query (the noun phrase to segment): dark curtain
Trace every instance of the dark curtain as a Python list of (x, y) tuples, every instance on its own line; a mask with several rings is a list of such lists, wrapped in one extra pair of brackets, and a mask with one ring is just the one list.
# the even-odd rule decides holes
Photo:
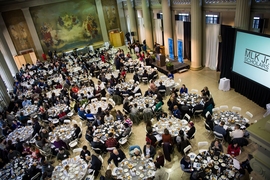
[(221, 54), (220, 57), (218, 64), (221, 64), (220, 67), (221, 74), (220, 72), (220, 78), (227, 77), (225, 78), (231, 79), (231, 75), (233, 62), (234, 49), (235, 33), (235, 29), (230, 26), (222, 25), (221, 26), (221, 36), (222, 40), (221, 44), (222, 48), (219, 52)]
[(221, 71), (221, 67), (222, 57), (222, 50), (223, 46), (222, 48), (222, 42), (219, 43), (218, 54), (218, 59), (217, 70), (215, 71)]
[(191, 60), (191, 23), (189, 22), (184, 22), (184, 58), (187, 59)]
[(245, 96), (256, 103), (260, 106), (265, 108), (266, 104), (270, 103), (270, 89), (258, 83), (239, 74), (233, 72), (232, 74), (231, 85), (235, 90), (237, 92)]

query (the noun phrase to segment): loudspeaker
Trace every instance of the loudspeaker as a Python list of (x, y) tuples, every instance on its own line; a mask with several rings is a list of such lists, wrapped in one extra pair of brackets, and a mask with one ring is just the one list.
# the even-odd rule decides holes
[(131, 36), (135, 36), (135, 32), (131, 32)]

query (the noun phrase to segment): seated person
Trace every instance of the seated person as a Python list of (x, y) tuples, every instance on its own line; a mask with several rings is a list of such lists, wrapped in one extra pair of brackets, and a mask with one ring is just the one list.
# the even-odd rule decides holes
[(234, 131), (231, 132), (230, 135), (232, 138), (233, 139), (238, 138), (242, 138), (244, 136), (244, 132), (240, 129), (240, 125), (238, 124), (236, 124), (235, 127)]
[(147, 131), (146, 138), (146, 142), (149, 142), (152, 146), (157, 147), (155, 146), (159, 143), (158, 142), (155, 136), (153, 135), (152, 128), (148, 130)]
[(90, 109), (87, 109), (87, 111), (86, 116), (85, 114), (86, 119), (90, 120), (94, 120), (95, 118), (93, 114), (92, 114)]
[(37, 168), (37, 164), (35, 163), (32, 165), (31, 166), (28, 170), (27, 168), (27, 172), (26, 170), (25, 174), (23, 177), (23, 180), (28, 180), (35, 176), (37, 174), (42, 172), (41, 169)]
[(142, 73), (142, 77), (144, 77), (148, 78), (148, 75), (147, 70), (144, 70), (143, 75)]
[(86, 148), (88, 147), (84, 145), (80, 154), (80, 157), (85, 160), (86, 160), (86, 157), (91, 155), (90, 151)]
[(155, 84), (155, 80), (151, 80), (149, 87), (152, 92), (155, 93), (157, 90), (157, 88)]
[(156, 153), (155, 147), (150, 144), (152, 143), (148, 142), (147, 142), (145, 146), (144, 144), (143, 151), (144, 155), (146, 158), (150, 158), (154, 159), (154, 157)]
[(213, 122), (211, 114), (209, 114), (206, 118), (206, 119), (205, 123), (209, 126), (211, 131), (213, 131), (214, 127), (214, 122)]
[(63, 148), (68, 149), (68, 147), (66, 143), (62, 140), (61, 140), (59, 136), (57, 136), (55, 142), (54, 140), (53, 144), (56, 150), (57, 149)]
[(12, 127), (10, 127), (14, 130), (21, 127), (22, 125), (19, 121), (15, 120), (13, 120), (12, 123)]
[(108, 164), (110, 164), (113, 159), (113, 161), (116, 167), (118, 167), (118, 163), (125, 159), (126, 157), (126, 156), (122, 150), (121, 149), (117, 149), (115, 147), (110, 155), (109, 159), (108, 160)]
[(81, 128), (76, 124), (73, 125), (73, 126), (75, 130), (72, 136), (74, 139), (81, 138), (82, 134), (81, 133)]
[(162, 81), (159, 82), (158, 90), (160, 91), (161, 90), (165, 90), (166, 92), (166, 87), (167, 86), (163, 85)]
[(45, 174), (45, 172), (47, 177), (51, 177), (52, 175), (53, 169), (54, 171), (54, 166), (52, 166), (52, 164), (45, 160), (42, 160), (41, 163), (42, 168), (41, 171), (42, 169), (42, 174)]
[(163, 104), (162, 101), (158, 101), (160, 100), (156, 98), (155, 101), (156, 105), (155, 103), (155, 111), (157, 111), (161, 109)]
[(168, 74), (168, 78), (173, 79), (174, 79), (174, 75), (170, 72)]
[(253, 170), (250, 165), (250, 162), (249, 161), (254, 157), (250, 154), (248, 154), (248, 156), (246, 160), (240, 163), (241, 168), (246, 169), (247, 169), (247, 170), (250, 174)]
[(216, 140), (214, 140), (211, 144), (209, 148), (209, 150), (213, 150), (215, 152), (223, 152), (223, 147), (221, 143), (217, 138)]
[(66, 113), (62, 110), (60, 110), (58, 117), (61, 122), (63, 122), (66, 117), (67, 117)]
[(180, 130), (179, 133), (176, 138), (177, 147), (178, 151), (182, 154), (184, 154), (184, 148), (186, 148), (189, 144), (190, 146), (190, 143), (187, 138), (183, 130)]
[(86, 157), (86, 161), (88, 162), (88, 168), (94, 170), (95, 172), (94, 171), (94, 176), (97, 176), (98, 175), (100, 170), (102, 166), (102, 162), (101, 161), (98, 157), (93, 154), (91, 155)]
[(131, 131), (131, 127), (128, 123), (124, 123), (125, 130), (124, 131), (121, 135), (123, 137), (125, 137), (129, 135)]
[(48, 130), (44, 128), (44, 130), (43, 128), (39, 134), (42, 139), (48, 139), (49, 138), (49, 134)]
[(190, 157), (186, 155), (181, 159), (180, 164), (182, 171), (186, 172), (187, 173), (191, 173), (195, 170), (192, 168)]
[(190, 129), (186, 132), (187, 138), (190, 139), (191, 139), (194, 134), (196, 130), (196, 129), (193, 122), (191, 121), (190, 120), (189, 124), (188, 124)]
[(92, 142), (91, 143), (91, 147), (94, 148), (98, 148), (102, 151), (100, 152), (105, 152), (106, 148), (105, 144), (102, 142), (96, 137), (94, 137)]
[(164, 167), (165, 160), (164, 155), (161, 150), (158, 150), (156, 158), (157, 159), (153, 162), (155, 163), (159, 163), (160, 165), (160, 166)]
[(150, 88), (145, 92), (144, 97), (150, 96), (151, 98), (153, 94), (153, 93)]
[(86, 119), (86, 115), (85, 117), (86, 112), (85, 112), (84, 108), (81, 107), (80, 109), (79, 107), (78, 114), (82, 119)]
[(9, 149), (8, 155), (8, 159), (9, 161), (13, 160), (18, 157), (20, 157), (20, 152), (16, 150), (14, 149), (16, 148), (13, 148)]
[(219, 125), (215, 125), (213, 129), (213, 131), (219, 133), (223, 135), (224, 138), (226, 135), (226, 131), (223, 126), (225, 125), (225, 122), (223, 121), (221, 121)]
[(182, 115), (180, 110), (179, 109), (177, 105), (174, 105), (173, 109), (173, 113), (172, 111), (174, 117), (181, 119)]
[(70, 154), (68, 151), (63, 148), (59, 148), (59, 151), (57, 155), (57, 160), (60, 161), (64, 160), (68, 158), (69, 158)]
[(30, 149), (30, 145), (26, 143), (23, 143), (23, 150), (21, 154), (22, 154), (22, 156), (30, 155), (31, 153)]
[(241, 153), (241, 149), (239, 145), (235, 142), (234, 143), (229, 145), (227, 151), (227, 153), (231, 155), (232, 157), (236, 157), (237, 156)]
[(188, 88), (184, 85), (186, 84), (183, 84), (180, 90), (180, 95), (184, 93), (188, 93)]
[[(114, 134), (113, 133), (109, 133), (108, 135), (108, 139), (106, 140), (105, 145), (107, 148), (117, 147), (118, 146), (118, 142), (117, 141), (113, 136)], [(112, 150), (109, 151), (112, 152)]]
[(133, 145), (135, 146), (130, 146), (129, 149), (129, 154), (131, 157), (136, 156), (141, 156), (142, 154), (141, 148), (137, 145)]

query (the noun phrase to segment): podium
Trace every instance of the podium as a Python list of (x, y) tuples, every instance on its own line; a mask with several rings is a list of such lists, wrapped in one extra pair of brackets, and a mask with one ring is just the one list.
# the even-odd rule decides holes
[(124, 45), (124, 35), (122, 31), (120, 32), (111, 32), (109, 33), (111, 45), (115, 47), (119, 47)]
[(157, 61), (157, 65), (160, 67), (167, 65), (166, 64), (166, 59), (165, 55), (160, 54), (162, 55), (160, 55), (160, 59), (161, 60)]
[(165, 47), (164, 46), (160, 46), (160, 53), (165, 56)]

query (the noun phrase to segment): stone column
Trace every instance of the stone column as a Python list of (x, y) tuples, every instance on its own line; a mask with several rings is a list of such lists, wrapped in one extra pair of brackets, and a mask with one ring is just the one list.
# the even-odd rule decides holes
[[(18, 71), (18, 69), (10, 50), (6, 40), (3, 34), (3, 32), (0, 28), (0, 49), (7, 65), (13, 77), (14, 76), (15, 76)], [(9, 35), (8, 33), (8, 35), (10, 39), (11, 40), (10, 36)], [(15, 48), (13, 44), (12, 42), (12, 46)], [(16, 55), (17, 55), (17, 53), (13, 54)], [(1, 18), (0, 20), (1, 22)]]
[(146, 42), (147, 46), (151, 49), (153, 49), (153, 32), (152, 25), (151, 21), (152, 21), (150, 14), (149, 4), (149, 0), (143, 0), (142, 3), (142, 8), (143, 16), (145, 31)]
[(202, 21), (201, 16), (202, 18), (202, 13), (201, 0), (192, 0), (191, 3), (191, 66), (191, 70), (200, 70), (202, 66), (201, 67), (202, 57)]
[(170, 9), (171, 4), (170, 0), (162, 0), (162, 5), (163, 21), (164, 38), (165, 54), (165, 56), (169, 55), (169, 49), (168, 38), (172, 38), (173, 40), (172, 29), (172, 22), (171, 11), (171, 7)]
[(7, 87), (8, 90), (12, 90), (13, 88), (14, 79), (9, 69), (7, 64), (1, 51), (0, 52), (0, 74)]
[(135, 11), (134, 6), (135, 8), (134, 2), (135, 4), (134, 0), (127, 0), (127, 5), (129, 18), (130, 24), (130, 31), (135, 33), (134, 39), (135, 38), (136, 40), (140, 39), (138, 37), (137, 25), (136, 20), (137, 22), (137, 18), (135, 14)]
[(247, 30), (249, 29), (250, 16), (251, 0), (238, 0), (236, 1), (236, 5), (235, 22), (235, 27), (240, 29)]
[(4, 83), (2, 78), (0, 76), (0, 111), (2, 111), (4, 107), (8, 107), (8, 106), (10, 102), (10, 98), (7, 92), (7, 90)]
[[(30, 32), (31, 32), (32, 39), (35, 46), (35, 47), (37, 54), (36, 53), (37, 58), (42, 59), (43, 49), (41, 45), (40, 40), (38, 36), (37, 32), (35, 28), (35, 26), (33, 22), (33, 20), (30, 13), (29, 8), (23, 8), (25, 9), (21, 9), (23, 13), (28, 27)], [(47, 54), (47, 52), (44, 53)]]
[(103, 11), (101, 0), (95, 0), (97, 9), (97, 11), (99, 19), (101, 31), (104, 43), (105, 42), (109, 42), (108, 32), (106, 27), (105, 20), (104, 16)]

